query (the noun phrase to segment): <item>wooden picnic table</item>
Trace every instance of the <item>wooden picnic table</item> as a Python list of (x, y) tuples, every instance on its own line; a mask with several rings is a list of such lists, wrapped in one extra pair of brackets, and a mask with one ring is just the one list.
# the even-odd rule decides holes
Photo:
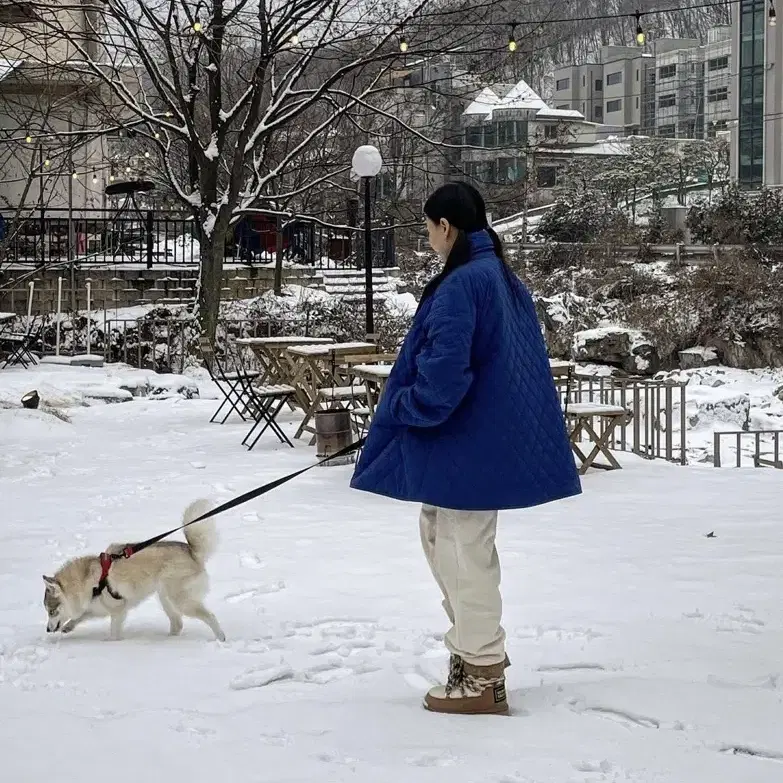
[(279, 336), (272, 337), (238, 338), (235, 343), (239, 346), (249, 348), (259, 361), (261, 373), (256, 383), (260, 386), (269, 385), (292, 385), (292, 377), (293, 369), (286, 352), (288, 348), (304, 345), (331, 344), (332, 340), (328, 338), (315, 338), (303, 336)]
[(7, 312), (0, 312), (0, 323), (10, 322), (16, 319), (16, 314)]
[[(290, 383), (297, 391), (296, 396), (297, 404), (305, 412), (305, 417), (295, 437), (299, 439), (304, 431), (315, 431), (308, 423), (327, 397), (334, 404), (339, 400), (354, 400), (353, 387), (343, 385), (345, 381), (340, 371), (348, 358), (361, 356), (365, 362), (368, 354), (377, 353), (377, 346), (367, 342), (353, 342), (337, 343), (326, 343), (290, 346), (285, 352), (291, 365), (292, 375)], [(364, 399), (365, 392), (362, 388), (361, 393), (354, 396)]]
[(549, 361), (552, 374), (555, 378), (567, 377), (571, 371), (572, 372), (575, 367), (575, 363), (565, 360), (550, 359)]
[(392, 365), (361, 364), (353, 366), (350, 370), (352, 375), (364, 382), (370, 416), (374, 415), (375, 409), (384, 389), (393, 368)]

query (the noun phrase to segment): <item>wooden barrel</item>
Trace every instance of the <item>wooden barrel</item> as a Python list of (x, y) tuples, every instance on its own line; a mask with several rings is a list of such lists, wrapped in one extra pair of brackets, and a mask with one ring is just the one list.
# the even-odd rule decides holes
[[(317, 411), (314, 416), (315, 420), (317, 459), (325, 459), (354, 443), (350, 413), (346, 408)], [(349, 464), (355, 462), (355, 453), (325, 463), (330, 466)]]

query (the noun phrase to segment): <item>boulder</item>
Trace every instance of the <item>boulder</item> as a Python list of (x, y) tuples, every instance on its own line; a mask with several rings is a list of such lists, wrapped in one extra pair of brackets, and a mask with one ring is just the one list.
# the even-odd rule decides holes
[(783, 385), (781, 385), (773, 391), (773, 395), (778, 399), (783, 402)]
[(650, 376), (658, 372), (661, 364), (657, 349), (650, 339), (637, 330), (616, 326), (579, 331), (574, 334), (572, 355), (574, 360), (581, 363), (590, 362), (618, 367), (630, 374)]
[(696, 346), (679, 352), (679, 360), (680, 368), (684, 370), (696, 369), (705, 367), (718, 365), (719, 361), (717, 353), (713, 347)]

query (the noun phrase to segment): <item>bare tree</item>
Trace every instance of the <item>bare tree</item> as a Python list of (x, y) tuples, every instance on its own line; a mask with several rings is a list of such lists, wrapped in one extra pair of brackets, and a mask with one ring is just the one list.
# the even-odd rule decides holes
[[(61, 5), (54, 0), (37, 3), (47, 33), (74, 49), (71, 66), (75, 72), (100, 80), (103, 96), (123, 126), (134, 130), (139, 143), (145, 144), (172, 193), (192, 214), (201, 257), (198, 314), (204, 333), (215, 334), (226, 240), (240, 218), (257, 210), (286, 215), (301, 211), (314, 191), (325, 193), (347, 180), (351, 156), (335, 155), (343, 140), (368, 138), (381, 94), (390, 88), (389, 74), (400, 59), (399, 36), (406, 25), (424, 17), (425, 0), (418, 0), (400, 12), (392, 2), (369, 4), (355, 0), (293, 0), (286, 2), (243, 0), (115, 0), (78, 2), (78, 9), (90, 19), (88, 35), (76, 35), (62, 22)], [(428, 31), (414, 42), (420, 56), (432, 56), (453, 45), (470, 42), (470, 30), (461, 27), (444, 43), (442, 29), (429, 17)]]

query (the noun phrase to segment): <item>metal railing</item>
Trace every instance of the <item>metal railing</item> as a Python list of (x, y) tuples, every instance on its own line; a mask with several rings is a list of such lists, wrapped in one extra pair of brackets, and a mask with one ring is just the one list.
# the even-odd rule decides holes
[[(151, 210), (138, 213), (113, 210), (90, 210), (88, 214), (68, 218), (68, 210), (48, 209), (7, 225), (8, 237), (0, 243), (4, 262), (43, 265), (73, 261), (77, 263), (144, 264), (151, 269), (157, 264), (199, 264), (199, 242), (194, 235), (192, 219), (185, 215)], [(284, 261), (323, 268), (338, 268), (362, 265), (363, 242), (360, 228), (331, 228), (303, 219), (288, 224), (279, 233), (275, 222), (261, 216), (250, 216), (237, 224), (225, 247), (225, 262), (255, 265), (275, 262), (278, 246)], [(373, 258), (375, 266), (386, 267), (395, 265), (394, 225), (388, 224), (383, 228), (373, 231)]]
[(751, 459), (754, 467), (770, 467), (778, 469), (783, 469), (781, 441), (783, 441), (783, 430), (742, 430), (734, 431), (714, 432), (713, 466), (718, 467), (723, 467), (722, 450), (722, 443), (724, 438), (731, 438), (735, 440), (735, 467), (742, 467), (743, 449), (743, 441), (752, 440), (751, 450), (747, 454)]
[[(182, 373), (188, 364), (188, 358), (194, 357), (198, 360), (198, 343), (199, 329), (195, 319), (159, 318), (122, 319), (106, 318), (103, 327), (103, 338), (95, 350), (102, 350), (105, 362), (121, 362), (136, 367)], [(259, 318), (225, 318), (218, 321), (218, 341), (230, 337), (257, 337), (278, 336), (287, 324), (283, 319)]]
[(556, 378), (562, 404), (571, 403), (594, 403), (623, 407), (632, 414), (631, 420), (617, 427), (611, 448), (631, 452), (648, 459), (662, 459), (687, 465), (685, 390), (687, 384), (670, 381), (663, 381), (572, 373), (569, 377)]

